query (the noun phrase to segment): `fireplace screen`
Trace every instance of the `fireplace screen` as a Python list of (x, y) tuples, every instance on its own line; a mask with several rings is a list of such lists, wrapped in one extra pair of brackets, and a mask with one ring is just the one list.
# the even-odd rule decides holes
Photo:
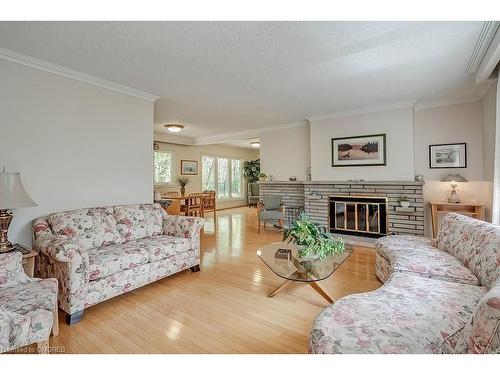
[(387, 202), (385, 197), (337, 196), (332, 196), (330, 199), (330, 232), (377, 237), (385, 235), (387, 226), (386, 219), (386, 208)]

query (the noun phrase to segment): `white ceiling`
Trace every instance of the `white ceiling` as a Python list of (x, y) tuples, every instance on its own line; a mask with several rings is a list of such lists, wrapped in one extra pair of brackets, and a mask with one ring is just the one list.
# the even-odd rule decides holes
[(309, 117), (410, 101), (422, 102), (479, 97), (484, 87), (475, 85), (473, 76), (464, 72), (482, 27), (482, 22), (0, 22), (0, 47), (24, 54), (158, 95), (155, 111), (156, 130), (162, 132), (164, 123), (175, 122), (187, 124), (181, 135), (192, 137), (203, 137), (302, 121)]

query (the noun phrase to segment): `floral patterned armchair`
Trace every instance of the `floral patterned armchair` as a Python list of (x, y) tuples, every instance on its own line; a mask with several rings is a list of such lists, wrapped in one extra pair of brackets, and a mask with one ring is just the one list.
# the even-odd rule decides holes
[(40, 279), (28, 277), (24, 272), (22, 266), (22, 254), (17, 251), (0, 254), (0, 353), (10, 351), (36, 342), (38, 353), (49, 353), (49, 337), (51, 330), (55, 337), (58, 333), (57, 306), (57, 295), (58, 283), (56, 279)]

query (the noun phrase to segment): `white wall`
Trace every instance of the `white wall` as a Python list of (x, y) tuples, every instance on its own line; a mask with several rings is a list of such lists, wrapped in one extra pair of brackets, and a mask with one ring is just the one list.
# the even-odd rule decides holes
[[(483, 164), (483, 146), (482, 105), (480, 101), (428, 108), (416, 109), (414, 114), (415, 162), (415, 173), (423, 175), (426, 182), (424, 189), (424, 205), (426, 217), (426, 233), (430, 234), (430, 214), (429, 201), (433, 200), (442, 201), (447, 199), (447, 195), (451, 190), (450, 184), (439, 182), (442, 178), (451, 173), (457, 173), (468, 179), (470, 183), (460, 183), (458, 189), (459, 197), (464, 201), (473, 201), (486, 203), (485, 214), (487, 220), (491, 220), (491, 194), (492, 184), (484, 181)], [(467, 168), (439, 169), (430, 169), (428, 150), (430, 144), (461, 143), (466, 141), (467, 147)]]
[(302, 126), (268, 132), (260, 133), (261, 150), (260, 154), (261, 164), (261, 170), (268, 175), (272, 175), (273, 180), (280, 181), (284, 181), (289, 180), (289, 177), (294, 176), (300, 181), (305, 181), (307, 177), (307, 168), (310, 167), (310, 138), (309, 125)]
[[(198, 160), (199, 175), (188, 176), (192, 182), (186, 186), (186, 193), (192, 193), (201, 192), (202, 188), (201, 160), (203, 155), (212, 156), (218, 156), (246, 160), (253, 160), (259, 158), (259, 151), (257, 150), (216, 144), (212, 145), (184, 145), (162, 142), (163, 136), (155, 132), (154, 137), (159, 143), (160, 150), (171, 151), (174, 157), (174, 177), (180, 176), (180, 168), (181, 160)], [(222, 201), (218, 202), (218, 208), (227, 208), (246, 205), (246, 186), (244, 186), (242, 199), (238, 200)], [(172, 191), (179, 191), (179, 187), (174, 183), (169, 186), (156, 186), (154, 189), (161, 192)]]
[[(482, 126), (482, 109), (480, 101), (475, 102), (429, 108), (416, 109), (414, 115), (415, 168), (415, 173), (424, 175), (426, 181), (438, 180), (451, 173), (457, 173), (473, 181), (483, 181)], [(430, 169), (428, 152), (430, 144), (462, 143), (467, 142), (467, 168), (439, 169)]]
[(0, 166), (5, 165), (8, 171), (20, 171), (25, 188), (38, 206), (15, 210), (9, 234), (11, 241), (29, 246), (31, 242), (31, 222), (33, 218), (57, 211), (93, 206), (147, 202), (152, 201), (152, 173), (153, 103), (48, 73), (7, 62), (0, 61)]
[[(312, 180), (347, 180), (351, 179), (378, 180), (414, 180), (413, 141), (413, 110), (411, 106), (399, 109), (368, 113), (345, 117), (334, 118), (311, 122), (310, 130), (311, 138), (311, 162)], [(331, 138), (376, 134), (386, 133), (387, 166), (356, 167), (332, 167), (331, 144)]]

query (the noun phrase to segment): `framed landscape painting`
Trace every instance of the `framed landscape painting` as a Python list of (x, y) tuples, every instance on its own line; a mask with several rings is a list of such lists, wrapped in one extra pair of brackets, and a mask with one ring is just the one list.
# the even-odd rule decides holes
[(377, 134), (375, 135), (371, 135), (337, 138), (332, 138), (332, 167), (368, 166), (381, 166), (386, 165), (386, 134)]
[(438, 144), (429, 146), (429, 168), (433, 169), (438, 168), (466, 168), (467, 166), (466, 143), (455, 143), (453, 144)]
[(197, 175), (198, 173), (198, 162), (193, 160), (181, 160), (181, 174), (184, 175)]

